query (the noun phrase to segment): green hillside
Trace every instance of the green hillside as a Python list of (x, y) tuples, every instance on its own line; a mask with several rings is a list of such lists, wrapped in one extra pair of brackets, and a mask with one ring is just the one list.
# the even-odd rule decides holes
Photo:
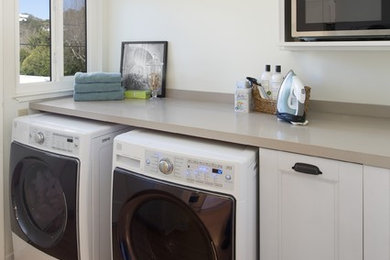
[[(50, 21), (41, 19), (29, 14), (21, 14), (19, 19), (20, 37), (20, 75), (45, 76), (50, 76), (51, 70)], [(85, 14), (85, 9), (78, 10), (68, 9), (64, 14), (64, 75), (73, 75), (78, 71), (86, 71), (86, 47)]]

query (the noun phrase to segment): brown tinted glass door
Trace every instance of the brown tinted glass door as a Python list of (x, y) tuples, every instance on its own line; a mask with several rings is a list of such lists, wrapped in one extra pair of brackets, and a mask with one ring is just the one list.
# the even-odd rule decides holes
[(235, 202), (233, 198), (225, 195), (209, 193), (180, 186), (131, 173), (120, 169), (116, 169), (114, 175), (113, 210), (113, 248), (115, 260), (150, 260), (154, 259), (163, 260), (229, 260), (234, 259), (234, 216), (233, 211)]
[(78, 259), (77, 229), (76, 223), (77, 213), (76, 207), (77, 203), (77, 183), (79, 168), (79, 162), (77, 159), (44, 151), (14, 142), (11, 145), (10, 174), (11, 172), (11, 224), (12, 232), (25, 241), (42, 251), (58, 259), (68, 260), (74, 260)]

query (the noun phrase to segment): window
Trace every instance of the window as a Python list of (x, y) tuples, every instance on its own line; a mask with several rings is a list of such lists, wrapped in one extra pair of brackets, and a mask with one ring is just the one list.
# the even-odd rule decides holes
[(78, 71), (87, 71), (86, 12), (86, 0), (19, 0), (19, 84), (50, 82), (58, 82), (63, 80), (67, 76), (72, 76)]
[(86, 5), (85, 0), (63, 0), (64, 10), (63, 14), (64, 26), (64, 71), (64, 75), (67, 76), (74, 75), (76, 72), (81, 71), (86, 72)]

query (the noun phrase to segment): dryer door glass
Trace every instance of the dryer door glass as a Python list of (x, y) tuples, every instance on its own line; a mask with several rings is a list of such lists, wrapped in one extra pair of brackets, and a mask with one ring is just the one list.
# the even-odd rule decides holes
[(206, 229), (200, 219), (181, 201), (168, 194), (159, 192), (152, 192), (137, 196), (130, 201), (124, 209), (119, 225), (124, 227), (122, 234), (127, 241), (130, 255), (136, 259), (161, 259), (180, 260), (184, 259), (189, 260), (212, 260), (217, 259), (214, 246)]
[(234, 246), (235, 200), (232, 196), (193, 189), (168, 182), (148, 177), (118, 168), (114, 170), (112, 208), (113, 260), (120, 260), (132, 259), (137, 260), (150, 260), (154, 259), (165, 260), (234, 260)]
[(37, 158), (24, 158), (19, 163), (13, 175), (13, 185), (11, 189), (13, 207), (15, 211), (15, 216), (19, 226), (25, 235), (33, 242), (41, 247), (48, 248), (56, 244), (62, 236), (67, 225), (67, 215), (68, 215), (66, 198), (62, 186), (58, 169), (53, 169), (45, 162)]
[(68, 250), (68, 248), (77, 248), (76, 206), (77, 192), (77, 180), (79, 165), (79, 161), (77, 159), (50, 153), (16, 143), (12, 143), (11, 150), (10, 170), (11, 174), (11, 192), (12, 214), (11, 223), (12, 231), (24, 240), (42, 249), (47, 253), (54, 256), (72, 256), (68, 259), (77, 259), (77, 250)]
[(67, 216), (67, 210), (65, 196), (59, 180), (47, 166), (40, 162), (35, 162), (30, 168), (26, 170), (24, 183), (23, 186), (23, 192), (26, 209), (33, 222), (41, 231), (54, 235), (57, 233), (61, 233), (65, 228)]

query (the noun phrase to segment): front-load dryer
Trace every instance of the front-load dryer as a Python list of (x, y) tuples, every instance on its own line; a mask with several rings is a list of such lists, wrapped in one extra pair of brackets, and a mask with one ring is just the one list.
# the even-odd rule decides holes
[(15, 260), (37, 260), (54, 259), (73, 260), (96, 259), (107, 260), (110, 256), (110, 240), (109, 236), (110, 228), (110, 193), (112, 162), (112, 145), (114, 137), (118, 134), (130, 130), (129, 127), (45, 113), (16, 118), (13, 122), (11, 151), (10, 158), (10, 185), (11, 225)]
[(112, 200), (112, 251), (114, 260), (233, 260), (257, 260), (257, 178), (258, 174), (257, 163), (257, 149), (243, 146), (146, 130), (136, 130), (116, 136), (114, 141)]

